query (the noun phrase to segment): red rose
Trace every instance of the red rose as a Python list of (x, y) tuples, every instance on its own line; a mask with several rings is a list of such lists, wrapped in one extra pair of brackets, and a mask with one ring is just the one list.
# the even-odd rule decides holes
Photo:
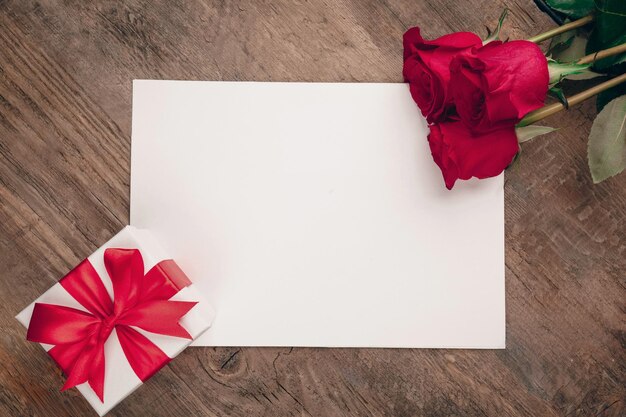
[(409, 83), (412, 97), (429, 123), (440, 121), (444, 118), (447, 111), (451, 106), (451, 98), (448, 93), (448, 85), (450, 78), (449, 64), (453, 57), (463, 51), (467, 51), (472, 47), (482, 45), (482, 41), (477, 35), (467, 32), (461, 32), (449, 34), (432, 41), (425, 40), (421, 37), (419, 28), (415, 27), (408, 30), (403, 36), (404, 52), (404, 62), (403, 73), (405, 81)]
[(486, 131), (515, 125), (528, 113), (543, 106), (548, 89), (549, 77), (547, 61), (543, 53), (535, 43), (520, 40), (507, 42), (494, 41), (482, 47), (474, 48), (469, 52), (455, 57), (450, 64), (451, 77), (449, 86), (457, 112), (463, 123), (474, 131)]
[(428, 140), (433, 158), (441, 170), (443, 175), (446, 187), (451, 190), (456, 180), (461, 179), (465, 180), (475, 177), (482, 179), (497, 176), (512, 162), (513, 158), (518, 151), (518, 140), (513, 125), (484, 133), (472, 133), (461, 121), (452, 121), (431, 125)]

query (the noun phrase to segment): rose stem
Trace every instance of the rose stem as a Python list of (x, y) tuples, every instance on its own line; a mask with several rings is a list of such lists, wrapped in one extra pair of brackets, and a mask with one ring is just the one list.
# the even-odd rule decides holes
[(535, 36), (528, 39), (527, 40), (531, 42), (538, 43), (551, 38), (562, 33), (584, 26), (594, 20), (594, 15), (589, 15), (582, 18), (555, 28)]
[(604, 58), (622, 53), (622, 52), (626, 52), (626, 43), (613, 47), (603, 50), (597, 52), (583, 57), (576, 61), (576, 64), (586, 64), (591, 63)]
[[(626, 73), (625, 73), (574, 95), (567, 99), (568, 107), (579, 103), (599, 93), (626, 81)], [(529, 113), (522, 119), (518, 125), (520, 127), (532, 124), (558, 112), (566, 108), (564, 104), (559, 102), (548, 105)]]

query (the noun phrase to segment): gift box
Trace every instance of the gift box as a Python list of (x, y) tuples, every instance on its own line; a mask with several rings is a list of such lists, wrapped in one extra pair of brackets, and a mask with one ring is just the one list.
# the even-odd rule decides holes
[(189, 279), (148, 231), (128, 226), (112, 238), (15, 317), (27, 328), (27, 340), (39, 342), (63, 370), (68, 378), (63, 389), (76, 387), (101, 417), (137, 388), (210, 327), (214, 314), (213, 310), (202, 297)]

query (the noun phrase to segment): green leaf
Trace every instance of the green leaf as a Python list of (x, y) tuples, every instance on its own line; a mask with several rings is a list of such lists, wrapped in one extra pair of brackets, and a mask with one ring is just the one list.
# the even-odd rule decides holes
[(562, 45), (554, 48), (551, 52), (552, 59), (562, 62), (574, 62), (586, 55), (586, 46), (589, 38), (576, 34), (570, 34), (571, 36), (568, 43)]
[(626, 166), (626, 96), (621, 96), (609, 102), (598, 115), (594, 121), (590, 132), (588, 146), (588, 160), (589, 166), (594, 183), (598, 183), (623, 171)]
[(523, 143), (528, 141), (538, 136), (552, 132), (557, 129), (550, 127), (546, 126), (530, 125), (528, 126), (520, 127), (516, 127), (515, 131), (518, 138), (518, 143)]
[[(622, 0), (596, 0), (596, 17), (594, 29), (591, 34), (586, 49), (586, 53), (589, 54), (615, 46), (619, 45), (626, 42), (626, 1)], [(601, 71), (605, 71), (617, 64), (626, 62), (626, 54), (621, 54), (611, 57), (605, 58), (594, 63), (594, 69)]]
[(553, 87), (549, 88), (549, 93), (553, 96), (557, 98), (560, 102), (566, 106), (566, 108), (568, 107), (568, 103), (563, 91), (562, 88), (554, 86), (556, 87)]
[(573, 18), (580, 18), (585, 16), (591, 13), (594, 9), (594, 0), (546, 0), (546, 3), (553, 9), (563, 13)]
[(580, 80), (594, 78), (601, 75), (593, 72), (589, 69), (591, 65), (589, 64), (561, 63), (549, 58), (548, 59), (549, 81), (549, 85), (553, 86), (557, 84), (565, 78)]
[(622, 0), (595, 0), (596, 4), (596, 20), (595, 31), (601, 40), (611, 40), (623, 35), (626, 30), (623, 24), (626, 19), (626, 3)]
[(599, 93), (596, 99), (596, 107), (598, 114), (604, 107), (604, 106), (614, 99), (618, 97), (626, 94), (626, 83), (622, 83), (603, 92)]
[(548, 53), (545, 55), (550, 55), (554, 56), (554, 55), (563, 51), (570, 47), (576, 34), (575, 31), (568, 31), (563, 33), (562, 33), (555, 36), (550, 40), (550, 44), (548, 48)]

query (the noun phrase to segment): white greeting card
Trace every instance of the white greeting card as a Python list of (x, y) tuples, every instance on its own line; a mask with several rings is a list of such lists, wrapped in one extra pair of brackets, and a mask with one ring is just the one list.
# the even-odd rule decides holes
[(170, 81), (134, 81), (131, 165), (131, 225), (152, 230), (217, 311), (213, 326), (193, 344), (215, 346), (434, 347), (457, 348), (504, 348), (505, 339), (503, 176), (486, 180), (461, 182), (448, 192), (427, 145), (428, 128), (404, 84), (286, 83)]

